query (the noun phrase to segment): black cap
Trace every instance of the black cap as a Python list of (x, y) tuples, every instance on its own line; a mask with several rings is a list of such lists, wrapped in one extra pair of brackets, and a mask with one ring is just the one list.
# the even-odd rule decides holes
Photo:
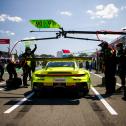
[(116, 44), (116, 47), (123, 47), (123, 43), (121, 42), (120, 42)]
[(97, 46), (104, 47), (108, 47), (108, 43), (104, 41), (104, 42), (101, 43)]

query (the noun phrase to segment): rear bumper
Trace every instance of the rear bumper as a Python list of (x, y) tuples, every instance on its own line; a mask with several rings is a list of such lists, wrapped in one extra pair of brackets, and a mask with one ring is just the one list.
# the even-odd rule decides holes
[(83, 89), (88, 90), (89, 90), (90, 87), (89, 86), (86, 82), (80, 82), (73, 85), (68, 86), (67, 87), (65, 83), (53, 83), (53, 86), (45, 86), (43, 83), (35, 82), (32, 84), (32, 88), (34, 91), (38, 91), (51, 90), (56, 89), (71, 90), (75, 90), (75, 91)]

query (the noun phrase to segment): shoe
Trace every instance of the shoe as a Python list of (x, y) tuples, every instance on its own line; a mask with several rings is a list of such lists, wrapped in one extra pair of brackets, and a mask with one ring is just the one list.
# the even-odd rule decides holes
[(106, 91), (105, 94), (105, 95), (109, 96), (113, 94), (114, 93), (110, 92)]
[(28, 88), (28, 86), (26, 85), (22, 86), (25, 88)]
[(116, 93), (121, 93), (122, 91), (122, 87), (121, 87), (117, 89), (116, 88)]
[(121, 98), (125, 101), (126, 101), (126, 97)]
[(5, 80), (1, 78), (0, 81), (5, 81)]

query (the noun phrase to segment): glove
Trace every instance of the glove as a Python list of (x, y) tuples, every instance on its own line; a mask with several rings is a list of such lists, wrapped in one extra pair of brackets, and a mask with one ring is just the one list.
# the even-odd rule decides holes
[(35, 48), (37, 48), (37, 45), (35, 43)]

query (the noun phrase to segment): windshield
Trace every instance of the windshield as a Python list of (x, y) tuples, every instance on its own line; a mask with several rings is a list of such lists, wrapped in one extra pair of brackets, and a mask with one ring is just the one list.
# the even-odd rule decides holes
[(75, 67), (74, 62), (49, 62), (47, 65), (47, 67), (74, 67), (74, 65)]

